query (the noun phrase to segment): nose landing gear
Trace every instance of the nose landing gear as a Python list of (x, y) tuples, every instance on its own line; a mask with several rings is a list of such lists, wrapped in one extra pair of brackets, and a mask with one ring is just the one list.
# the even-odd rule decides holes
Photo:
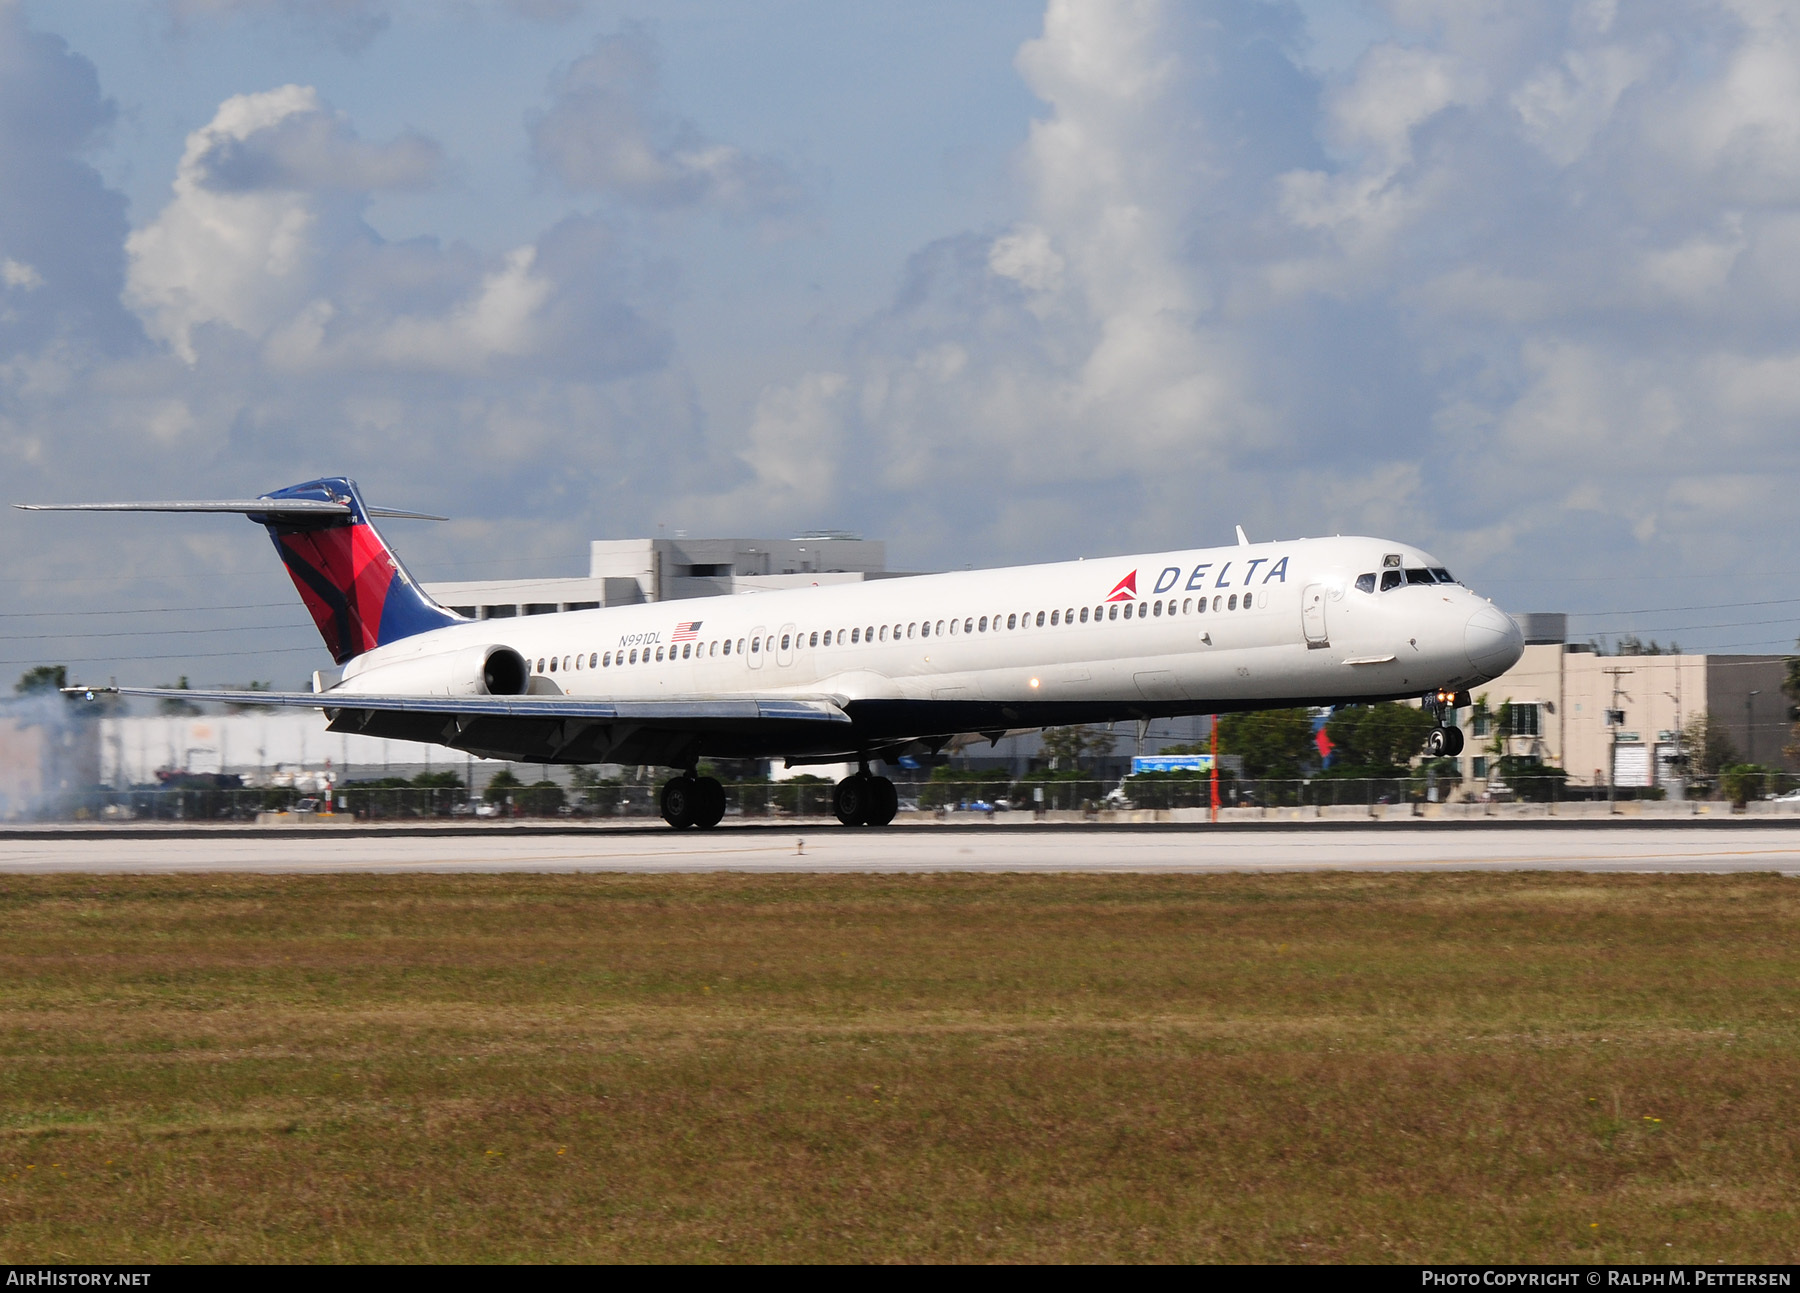
[(1424, 752), (1428, 758), (1455, 757), (1464, 749), (1464, 737), (1456, 719), (1457, 709), (1470, 703), (1468, 693), (1439, 690), (1424, 696), (1423, 706), (1439, 723), (1426, 738)]

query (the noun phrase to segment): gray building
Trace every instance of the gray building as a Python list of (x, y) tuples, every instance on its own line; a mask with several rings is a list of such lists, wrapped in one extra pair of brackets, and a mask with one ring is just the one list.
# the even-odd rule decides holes
[(596, 540), (590, 544), (590, 569), (586, 577), (427, 583), (424, 589), (441, 603), (471, 617), (485, 619), (766, 591), (898, 576), (885, 568), (885, 543), (840, 532), (816, 532), (789, 539), (675, 538)]

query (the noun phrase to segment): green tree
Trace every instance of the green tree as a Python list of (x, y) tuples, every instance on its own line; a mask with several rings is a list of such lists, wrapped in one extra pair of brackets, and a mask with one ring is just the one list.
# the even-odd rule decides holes
[(1041, 747), (1053, 771), (1072, 772), (1081, 768), (1083, 759), (1096, 760), (1112, 753), (1116, 739), (1113, 733), (1103, 728), (1083, 725), (1048, 728), (1041, 735)]
[(1220, 751), (1241, 756), (1245, 776), (1253, 778), (1295, 779), (1315, 760), (1316, 750), (1310, 710), (1295, 708), (1230, 714), (1218, 718)]
[(1738, 762), (1738, 753), (1723, 724), (1708, 714), (1698, 714), (1688, 721), (1683, 730), (1683, 746), (1688, 759), (1690, 773), (1708, 777), (1717, 776), (1722, 769)]
[(26, 695), (47, 692), (58, 692), (67, 685), (67, 670), (65, 665), (43, 665), (27, 670), (15, 685), (15, 694)]
[(1721, 774), (1721, 786), (1725, 795), (1735, 807), (1742, 809), (1750, 799), (1761, 797), (1770, 772), (1760, 765), (1739, 763), (1724, 768)]
[[(159, 711), (163, 714), (173, 716), (194, 716), (202, 712), (197, 705), (184, 699), (169, 697), (159, 700)], [(176, 684), (159, 683), (159, 687), (177, 690), (189, 690), (188, 676), (182, 675)]]
[(1385, 775), (1404, 768), (1420, 750), (1435, 721), (1424, 709), (1395, 702), (1385, 702), (1371, 705), (1353, 705), (1338, 707), (1325, 727), (1334, 749), (1334, 771), (1340, 775)]

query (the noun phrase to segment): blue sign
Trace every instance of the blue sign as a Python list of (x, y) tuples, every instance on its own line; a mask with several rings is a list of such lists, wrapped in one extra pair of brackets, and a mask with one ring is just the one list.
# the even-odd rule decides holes
[(1208, 754), (1188, 754), (1182, 755), (1136, 756), (1132, 758), (1131, 775), (1152, 772), (1193, 772), (1210, 773), (1213, 766), (1212, 756)]

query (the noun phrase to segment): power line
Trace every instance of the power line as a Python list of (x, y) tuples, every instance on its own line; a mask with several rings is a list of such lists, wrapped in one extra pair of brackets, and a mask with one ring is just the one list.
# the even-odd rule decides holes
[(50, 640), (55, 641), (83, 641), (108, 638), (203, 634), (221, 634), (235, 632), (309, 629), (315, 626), (307, 624), (290, 624), (262, 625), (253, 625), (162, 630), (146, 629), (131, 631), (96, 633), (76, 633), (20, 635), (0, 635), (0, 643)]
[[(130, 656), (68, 657), (54, 661), (60, 664), (87, 663), (107, 663), (128, 664), (140, 661), (200, 659), (275, 655), (279, 654), (316, 653), (323, 650), (323, 646), (316, 645), (308, 647), (278, 648), (261, 651), (200, 652)], [(0, 661), (0, 665), (37, 665), (47, 663), (42, 657)]]
[(110, 610), (84, 611), (56, 611), (0, 613), (0, 619), (12, 619), (16, 618), (33, 619), (67, 617), (121, 616), (178, 613), (204, 613), (253, 609), (291, 609), (295, 604), (292, 598), (278, 603), (234, 604), (219, 606), (130, 608)]
[(1800, 604), (1800, 598), (1668, 607), (1657, 607), (1595, 612), (1570, 612), (1570, 619), (1586, 619), (1635, 614), (1652, 614), (1699, 611), (1717, 609), (1732, 609), (1765, 606)]

